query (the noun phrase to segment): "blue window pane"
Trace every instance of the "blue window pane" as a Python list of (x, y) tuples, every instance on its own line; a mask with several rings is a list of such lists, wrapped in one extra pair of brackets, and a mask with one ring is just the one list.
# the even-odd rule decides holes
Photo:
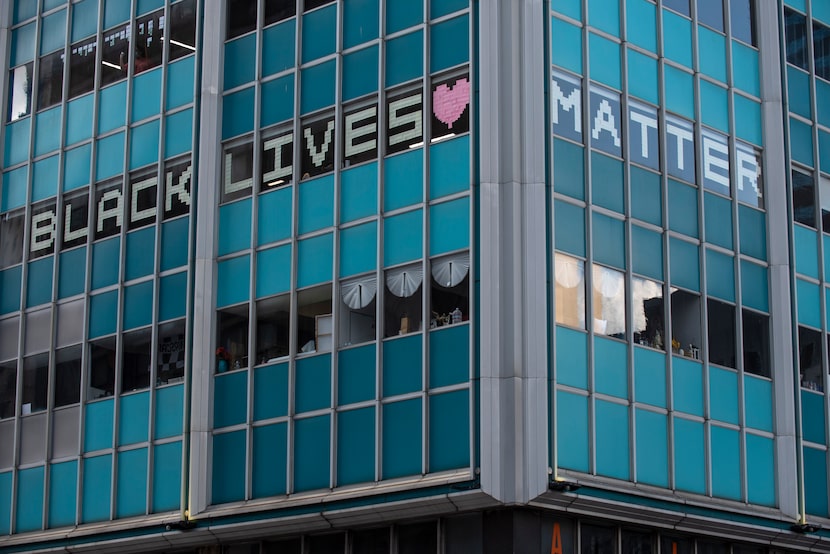
[(64, 298), (82, 293), (85, 287), (86, 261), (86, 246), (76, 249), (60, 253), (59, 264), (58, 298)]
[(634, 50), (627, 50), (629, 93), (655, 104), (658, 104), (658, 67), (657, 60)]
[(18, 483), (16, 504), (18, 508), (16, 516), (16, 526), (15, 531), (19, 533), (41, 529), (43, 525), (43, 497), (45, 468), (42, 466), (19, 470), (18, 475)]
[(632, 217), (660, 226), (662, 224), (662, 192), (661, 179), (659, 175), (631, 165), (630, 172), (631, 204)]
[(582, 32), (580, 28), (557, 18), (552, 18), (551, 31), (552, 62), (557, 65), (579, 74), (583, 74), (582, 63)]
[(10, 62), (11, 67), (30, 61), (34, 58), (35, 50), (35, 24), (31, 23), (25, 26), (20, 27), (12, 31)]
[(589, 456), (589, 442), (591, 435), (588, 416), (588, 397), (561, 391), (556, 391), (557, 437), (557, 459), (560, 467), (581, 471), (588, 471), (590, 467)]
[(156, 115), (160, 112), (161, 102), (161, 68), (155, 70), (142, 73), (134, 78), (132, 99), (133, 103), (131, 115), (131, 121), (136, 122)]
[(126, 517), (144, 514), (146, 510), (148, 453), (146, 447), (117, 453), (117, 480), (116, 517)]
[(256, 43), (257, 34), (250, 34), (238, 39), (225, 43), (224, 84), (224, 90), (228, 90), (251, 81), (255, 79), (255, 66), (249, 62), (255, 59)]
[(97, 14), (98, 3), (97, 0), (83, 0), (73, 5), (71, 31), (71, 42), (75, 42), (83, 38), (95, 33), (98, 19)]
[(338, 351), (337, 394), (337, 405), (343, 405), (375, 399), (376, 366), (376, 348), (375, 344)]
[(378, 87), (378, 48), (376, 44), (372, 46), (343, 56), (343, 78), (342, 91), (343, 101), (350, 100), (376, 91)]
[(296, 491), (311, 490), (329, 487), (331, 431), (331, 420), (329, 415), (325, 415), (306, 419), (300, 419), (295, 422), (294, 443), (294, 483)]
[(183, 385), (165, 387), (160, 389), (156, 392), (155, 415), (155, 425), (154, 438), (159, 439), (172, 437), (182, 433), (183, 419)]
[(213, 437), (213, 446), (212, 503), (217, 504), (243, 499), (245, 494), (245, 474), (246, 448), (245, 431), (237, 431), (230, 433), (218, 434)]
[(594, 203), (598, 205), (620, 213), (624, 213), (623, 162), (595, 152), (591, 152), (591, 167), (592, 171), (591, 184)]
[(673, 230), (695, 238), (698, 238), (698, 213), (697, 188), (669, 179), (669, 228)]
[(20, 309), (21, 297), (20, 293), (21, 287), (22, 266), (17, 266), (0, 272), (0, 313), (4, 314), (19, 310)]
[(744, 305), (750, 307), (763, 311), (768, 311), (768, 280), (766, 267), (755, 264), (742, 259), (741, 264), (742, 301)]
[(331, 407), (331, 354), (325, 354), (300, 359), (296, 361), (295, 376), (295, 409), (297, 413), (312, 411)]
[(13, 472), (9, 471), (4, 473), (0, 473), (0, 532), (7, 536), (11, 531), (10, 527), (11, 517)]
[(375, 410), (371, 407), (361, 409), (339, 412), (337, 430), (338, 435), (337, 468), (338, 484), (342, 485), (370, 481), (374, 481), (375, 469)]
[(257, 298), (288, 291), (290, 287), (291, 267), (291, 244), (257, 252), (257, 265), (256, 294)]
[[(595, 261), (613, 266), (621, 269), (625, 269), (625, 231), (623, 221), (601, 214), (595, 212), (592, 216), (593, 220), (593, 235), (594, 257)], [(572, 228), (570, 232), (574, 232)]]
[(293, 229), (292, 220), (292, 189), (287, 187), (259, 196), (258, 232), (257, 238), (260, 245), (284, 239), (289, 237)]
[(755, 44), (755, 31), (754, 10), (752, 9), (751, 0), (729, 0), (730, 20), (730, 25), (732, 36), (748, 44)]
[(659, 280), (663, 280), (663, 240), (660, 234), (636, 225), (632, 225), (632, 242), (634, 246), (632, 249), (632, 257), (633, 271), (642, 275), (648, 276)]
[(618, 0), (594, 0), (588, 4), (588, 23), (592, 26), (605, 32), (613, 36), (620, 37), (620, 5)]
[(626, 406), (598, 400), (595, 405), (596, 415), (596, 469), (599, 474), (620, 479), (628, 479), (630, 474), (629, 461), (629, 437), (628, 410)]
[(340, 219), (341, 223), (357, 220), (377, 213), (378, 167), (377, 161), (346, 170), (341, 172), (340, 209)]
[(674, 237), (670, 237), (670, 259), (671, 263), (670, 267), (671, 283), (695, 291), (699, 291), (700, 287), (700, 269), (698, 249), (697, 245), (684, 241)]
[(302, 70), (301, 75), (301, 88), (302, 92), (300, 106), (303, 114), (334, 104), (336, 87), (335, 84), (335, 70), (336, 64), (334, 60), (330, 60), (318, 65)]
[(31, 118), (27, 118), (6, 126), (4, 167), (8, 167), (24, 161), (28, 158), (31, 123)]
[(90, 170), (91, 144), (86, 144), (77, 148), (66, 151), (64, 158), (64, 185), (63, 190), (68, 191), (90, 184)]
[(383, 184), (384, 192), (384, 210), (388, 211), (421, 202), (423, 198), (423, 149), (419, 148), (395, 156), (391, 156), (385, 159)]
[(187, 272), (182, 272), (160, 278), (159, 306), (158, 315), (159, 321), (167, 320), (186, 316), (187, 288)]
[(382, 396), (387, 397), (416, 391), (422, 389), (422, 335), (412, 335), (383, 342), (382, 366), (383, 370), (382, 388)]
[(759, 52), (739, 42), (733, 41), (732, 58), (733, 56), (732, 67), (734, 86), (744, 91), (756, 96), (760, 96), (759, 71)]
[[(774, 506), (776, 501), (776, 482), (773, 439), (752, 434), (747, 434), (746, 441), (747, 476), (747, 493), (749, 502), (769, 506)], [(810, 488), (814, 487), (814, 483), (810, 482)]]
[(28, 263), (28, 271), (27, 296), (26, 303), (27, 307), (31, 307), (52, 301), (52, 281), (54, 257), (50, 256)]
[(705, 238), (707, 242), (713, 243), (728, 249), (733, 249), (732, 225), (732, 207), (731, 203), (728, 199), (708, 193), (704, 193), (705, 229)]
[(386, 87), (391, 86), (423, 76), (423, 31), (418, 31), (390, 40), (386, 42)]
[(130, 16), (130, 5), (120, 0), (106, 0), (104, 7), (104, 29), (108, 29), (120, 23), (127, 21)]
[(334, 218), (334, 175), (330, 175), (319, 178), (305, 180), (299, 184), (298, 233), (303, 234), (331, 226)]
[(15, 0), (13, 4), (14, 6), (13, 15), (14, 13), (13, 20), (15, 24), (35, 16), (37, 11), (37, 0)]
[(589, 36), (589, 48), (591, 52), (590, 61), (590, 74), (592, 79), (617, 89), (621, 89), (620, 56), (620, 45), (612, 41), (591, 33)]
[(249, 248), (251, 242), (250, 233), (251, 207), (251, 199), (247, 198), (239, 201), (221, 206), (219, 210), (219, 223), (218, 254), (221, 255)]
[(35, 156), (37, 156), (50, 152), (59, 148), (60, 144), (60, 133), (56, 133), (54, 130), (60, 128), (62, 115), (62, 107), (56, 107), (49, 110), (38, 113), (35, 118), (35, 137), (34, 150)]
[(247, 371), (238, 371), (216, 376), (214, 398), (214, 427), (218, 428), (230, 426), (245, 422), (247, 417), (247, 399), (248, 377)]
[(638, 409), (635, 414), (636, 430), (636, 459), (637, 481), (663, 487), (668, 487), (668, 444), (667, 419), (665, 415)]
[(41, 38), (40, 53), (41, 55), (64, 47), (66, 24), (66, 10), (62, 10), (42, 19)]
[(740, 437), (737, 430), (723, 428), (716, 426), (711, 427), (711, 458), (713, 466), (719, 468), (717, 472), (712, 473), (712, 489), (713, 495), (736, 500), (740, 499), (741, 489), (740, 476), (741, 472), (740, 453)]
[(150, 324), (152, 320), (153, 294), (153, 282), (150, 281), (124, 288), (124, 304), (123, 325), (124, 329), (130, 329)]
[(190, 56), (169, 64), (168, 69), (166, 104), (166, 109), (171, 109), (192, 102), (194, 97), (194, 76), (195, 56)]
[(708, 295), (731, 301), (735, 300), (734, 258), (713, 250), (706, 249), (706, 270), (708, 282)]
[(116, 134), (97, 141), (96, 166), (96, 180), (102, 180), (123, 173), (124, 149), (124, 132), (120, 132)]
[(670, 66), (666, 65), (664, 71), (665, 84), (666, 108), (693, 120), (695, 112), (694, 101), (694, 89), (693, 76), (690, 74)]
[(430, 71), (435, 72), (469, 61), (469, 17), (465, 15), (432, 26), (430, 32)]
[(627, 39), (633, 43), (652, 52), (656, 53), (657, 49), (656, 16), (656, 8), (654, 4), (646, 0), (626, 0), (626, 15)]
[(470, 146), (469, 135), (458, 138), (441, 142), (430, 146), (430, 198), (434, 199), (439, 197), (464, 191), (469, 189), (471, 182), (469, 157), (470, 159)]
[(467, 467), (470, 463), (470, 424), (469, 391), (463, 390), (448, 393), (429, 396), (429, 472)]
[(634, 386), (636, 401), (661, 407), (666, 407), (666, 355), (646, 348), (635, 346), (634, 353), (635, 382)]
[(2, 198), (2, 202), (0, 202), (0, 211), (5, 211), (22, 206), (26, 203), (28, 184), (28, 167), (24, 166), (20, 168), (3, 174)]
[(101, 90), (99, 97), (99, 104), (98, 108), (99, 112), (98, 129), (99, 134), (118, 128), (125, 124), (125, 112), (124, 107), (126, 104), (127, 83), (124, 81)]
[(813, 136), (812, 129), (809, 125), (790, 117), (790, 146), (791, 154), (794, 160), (812, 167), (814, 163), (813, 152)]
[(378, 37), (378, 24), (379, 16), (378, 12), (379, 8), (378, 4), (380, 0), (348, 0), (344, 3), (343, 26), (343, 48), (348, 48), (374, 39)]
[(692, 492), (705, 493), (705, 472), (706, 468), (704, 430), (703, 423), (679, 418), (674, 418), (674, 457), (675, 485), (678, 489)]
[(703, 73), (724, 83), (727, 81), (727, 74), (726, 59), (723, 54), (726, 48), (726, 41), (724, 36), (709, 29), (702, 26), (698, 26), (698, 37), (700, 68)]
[(430, 240), (429, 251), (431, 256), (459, 249), (468, 247), (470, 243), (470, 200), (468, 196), (458, 199), (431, 206), (429, 210), (430, 220)]
[(420, 209), (384, 219), (384, 266), (390, 266), (422, 257), (423, 247), (423, 213)]
[(422, 448), (422, 427), (421, 422), (422, 407), (420, 398), (400, 402), (384, 404), (382, 408), (382, 478), (386, 479), (408, 475), (420, 474), (422, 470), (421, 464)]
[(337, 5), (336, 4), (310, 12), (304, 15), (302, 21), (302, 62), (305, 63), (332, 53), (335, 51), (337, 16)]
[(687, 19), (667, 10), (663, 10), (663, 43), (664, 53), (666, 57), (689, 68), (692, 68), (692, 23)]
[(92, 276), (91, 289), (95, 289), (115, 284), (118, 280), (120, 261), (120, 248), (119, 237), (106, 240), (93, 244)]
[(741, 253), (763, 260), (766, 260), (766, 225), (764, 213), (746, 206), (739, 205), (739, 226), (740, 248)]
[(279, 495), (286, 493), (287, 441), (287, 423), (280, 423), (273, 425), (255, 427), (253, 431), (253, 457), (252, 480), (252, 496), (256, 498)]
[(700, 93), (702, 120), (705, 124), (721, 130), (724, 132), (729, 132), (729, 121), (727, 91), (723, 88), (717, 86), (705, 80), (701, 80), (700, 85)]
[(757, 145), (763, 145), (762, 126), (762, 112), (760, 103), (735, 93), (734, 98), (734, 104), (736, 133), (738, 137)]
[(627, 351), (625, 343), (597, 336), (594, 341), (594, 362), (595, 366), (594, 387), (596, 392), (627, 399), (628, 391), (628, 374)]
[(565, 251), (580, 256), (585, 256), (585, 213), (584, 209), (569, 203), (555, 200), (554, 207), (555, 243), (555, 249)]
[(804, 459), (804, 480), (811, 485), (805, 489), (806, 503), (806, 509), (808, 513), (822, 517), (827, 517), (828, 513), (828, 496), (825, 491), (827, 490), (827, 451), (804, 447), (803, 451)]
[(296, 19), (292, 19), (271, 27), (264, 30), (262, 34), (263, 38), (263, 49), (262, 72), (263, 76), (271, 75), (292, 67), (293, 67), (295, 59), (294, 49), (295, 45), (296, 23)]
[(244, 255), (218, 263), (217, 307), (220, 307), (244, 301), (249, 298), (250, 264), (250, 255)]
[(165, 158), (170, 157), (187, 152), (193, 149), (192, 138), (192, 126), (193, 109), (188, 109), (166, 117), (165, 126), (165, 150), (164, 154)]
[(365, 224), (344, 229), (340, 232), (341, 240), (340, 265), (340, 276), (345, 277), (373, 270), (377, 267), (377, 222), (373, 221)]
[(442, 329), (434, 330), (429, 333), (429, 360), (428, 387), (433, 388), (458, 384), (468, 381), (470, 377), (469, 332), (469, 325), (454, 325)]
[[(48, 527), (57, 527), (74, 525), (76, 518), (78, 462), (73, 460), (68, 462), (54, 464), (50, 466), (49, 487), (49, 498)], [(0, 495), (0, 502), (2, 502), (2, 495)], [(0, 530), (2, 530), (2, 523), (0, 523)]]
[(161, 270), (163, 271), (183, 265), (187, 263), (187, 258), (189, 242), (189, 217), (183, 217), (167, 222), (162, 225), (161, 257)]
[(93, 107), (94, 95), (90, 94), (83, 97), (75, 99), (67, 104), (66, 144), (70, 145), (83, 140), (90, 138), (92, 133)]
[(697, 0), (697, 17), (700, 22), (722, 32), (724, 31), (724, 19), (723, 0)]
[(254, 109), (255, 91), (253, 86), (248, 88), (223, 97), (222, 129), (222, 137), (226, 138), (239, 135), (253, 130), (254, 118)]
[(89, 338), (93, 338), (104, 335), (116, 332), (116, 319), (118, 303), (118, 291), (109, 292), (91, 296), (90, 301), (90, 307)]
[(385, 0), (386, 15), (386, 30), (387, 34), (396, 32), (411, 26), (419, 24), (423, 21), (423, 0)]
[(130, 169), (134, 169), (146, 165), (157, 162), (158, 158), (158, 147), (160, 124), (160, 120), (156, 119), (143, 125), (130, 129), (130, 161), (129, 165)]
[(260, 125), (264, 127), (291, 118), (293, 114), (294, 106), (294, 74), (291, 74), (262, 84)]
[(286, 415), (288, 410), (288, 363), (282, 363), (254, 369), (254, 420), (262, 420)]
[(709, 367), (709, 396), (711, 415), (713, 419), (737, 425), (739, 424), (738, 389), (738, 377), (736, 372), (714, 367)]
[(298, 262), (297, 287), (303, 287), (332, 280), (332, 267), (333, 235), (329, 233), (324, 235), (304, 240), (298, 241)]

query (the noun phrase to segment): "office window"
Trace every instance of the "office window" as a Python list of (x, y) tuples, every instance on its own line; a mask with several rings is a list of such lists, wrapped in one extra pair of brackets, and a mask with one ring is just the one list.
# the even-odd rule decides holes
[(636, 277), (632, 277), (632, 300), (634, 341), (638, 344), (658, 349), (665, 350), (665, 334), (663, 289), (661, 283)]
[(585, 290), (584, 261), (558, 252), (555, 255), (555, 315), (556, 323), (583, 329), (585, 328)]
[(814, 59), (815, 71), (816, 75), (826, 80), (830, 81), (830, 27), (814, 22), (813, 27)]
[(792, 181), (793, 216), (795, 221), (809, 226), (815, 228), (816, 224), (815, 201), (815, 194), (813, 176), (794, 169), (791, 172)]
[(115, 389), (114, 385), (116, 361), (116, 341), (115, 336), (89, 343), (89, 357), (88, 364), (89, 368), (87, 390), (87, 401), (105, 397), (112, 396)]
[(822, 391), (824, 387), (823, 370), (823, 362), (821, 338), (821, 332), (804, 327), (799, 326), (798, 333), (799, 367), (800, 371), (801, 387), (811, 390)]
[(68, 99), (74, 98), (92, 90), (94, 86), (95, 78), (95, 69), (96, 49), (97, 45), (95, 37), (91, 37), (70, 46), (69, 81)]
[[(736, 368), (736, 349), (735, 306), (710, 299), (707, 301), (708, 315), (709, 363), (731, 368)], [(697, 345), (692, 345), (686, 348), (694, 354)]]
[(333, 336), (332, 305), (332, 287), (331, 283), (318, 286), (297, 292), (297, 345), (298, 353), (323, 352), (331, 351)]
[(20, 263), (22, 259), (22, 254), (24, 230), (24, 216), (22, 211), (15, 213), (7, 213), (0, 216), (0, 269), (5, 268)]
[(164, 20), (163, 10), (159, 10), (143, 17), (136, 19), (136, 27), (134, 58), (134, 73), (137, 74), (158, 66), (162, 63)]
[(55, 211), (56, 207), (54, 202), (46, 202), (32, 207), (32, 211), (30, 226), (30, 235), (29, 244), (30, 258), (35, 258), (54, 253), (55, 249), (56, 226), (57, 220)]
[(381, 529), (357, 530), (351, 533), (351, 545), (353, 554), (376, 554), (389, 552), (390, 544), (390, 528), (379, 528)]
[(274, 136), (263, 138), (261, 154), (261, 171), (260, 192), (289, 185), (293, 182), (293, 160), (294, 146), (293, 131), (279, 133)]
[(55, 376), (55, 408), (78, 403), (80, 399), (81, 365), (82, 349), (82, 345), (78, 345), (56, 350), (55, 355), (56, 359)]
[(808, 71), (807, 27), (806, 16), (787, 8), (784, 9), (785, 25), (786, 48), (787, 62)]
[[(217, 330), (216, 373), (222, 373), (248, 367), (248, 304), (218, 311), (216, 324)], [(247, 282), (243, 286), (247, 286)]]
[(695, 354), (699, 355), (699, 350), (701, 343), (701, 329), (700, 296), (696, 294), (682, 290), (673, 288), (670, 295), (671, 305), (671, 343), (672, 353), (694, 358)]
[(63, 228), (60, 233), (61, 239), (61, 249), (66, 249), (86, 243), (88, 232), (89, 191), (86, 187), (82, 191), (75, 193), (67, 194), (64, 199)]
[(291, 17), (296, 14), (296, 4), (295, 0), (264, 0), (264, 25), (267, 26), (277, 22)]
[(186, 347), (185, 332), (185, 319), (170, 322), (159, 325), (157, 342), (158, 346), (157, 353), (157, 367), (156, 382), (157, 386), (178, 382), (183, 379), (185, 364)]
[(224, 169), (221, 202), (226, 202), (249, 195), (251, 191), (253, 180), (253, 145), (250, 141), (240, 145), (226, 147), (224, 151), (223, 160)]
[(151, 339), (152, 333), (150, 327), (137, 331), (124, 334), (122, 343), (121, 392), (125, 393), (142, 389), (149, 387), (150, 381), (151, 347)]
[(469, 253), (465, 252), (456, 255), (440, 258), (432, 261), (431, 266), (432, 279), (431, 284), (431, 307), (430, 328), (460, 323), (469, 320)]
[(398, 540), (397, 549), (398, 554), (437, 554), (438, 550), (438, 537), (437, 526), (435, 522), (425, 522), (406, 525), (401, 525), (397, 527)]
[(592, 269), (593, 285), (592, 289), (593, 307), (593, 329), (596, 334), (607, 335), (622, 339), (626, 338), (625, 284), (625, 274), (619, 271), (595, 264)]
[(347, 346), (375, 340), (376, 332), (376, 306), (377, 280), (374, 274), (344, 281), (340, 284), (340, 295), (341, 299), (339, 337), (340, 346)]
[(627, 530), (621, 531), (622, 552), (626, 554), (651, 554), (654, 550), (653, 546), (654, 538), (650, 533), (644, 532), (638, 532)]
[(17, 375), (17, 366), (16, 361), (0, 362), (0, 419), (12, 417), (15, 415), (16, 387)]
[(269, 363), (289, 354), (290, 342), (290, 294), (285, 294), (257, 302), (257, 329), (256, 334), (257, 364)]
[(152, 170), (135, 173), (130, 176), (130, 195), (128, 205), (128, 228), (131, 230), (139, 228), (156, 222), (157, 208), (157, 183), (158, 181), (155, 166)]
[(385, 276), (384, 321), (384, 337), (390, 337), (420, 331), (422, 319), (422, 293), (423, 270), (418, 264), (387, 270)]
[(616, 532), (615, 528), (597, 526), (595, 525), (581, 524), (580, 529), (581, 547), (580, 554), (603, 554), (616, 552)]
[(767, 377), (771, 377), (771, 371), (769, 357), (769, 315), (760, 314), (744, 309), (742, 313), (743, 337), (743, 351), (744, 371)]
[(252, 2), (249, 0), (227, 0), (226, 23), (226, 40), (228, 40), (256, 29), (257, 13), (257, 6), (258, 2)]
[(41, 110), (60, 103), (62, 97), (63, 85), (64, 54), (63, 50), (61, 50), (40, 58), (39, 62), (38, 81), (38, 94), (37, 109)]
[(683, 14), (690, 17), (690, 7), (689, 0), (663, 0), (663, 6)]
[(819, 183), (821, 212), (822, 230), (826, 233), (830, 233), (830, 178), (820, 176)]
[(172, 61), (196, 51), (196, 4), (195, 0), (184, 0), (170, 6), (168, 32), (169, 54), (168, 60)]
[(694, 554), (694, 543), (691, 539), (674, 537), (663, 535), (661, 535), (660, 540), (661, 552), (676, 554)]
[(25, 415), (47, 409), (47, 400), (49, 373), (49, 353), (44, 353), (25, 358), (23, 361), (22, 396), (21, 405), (21, 415)]
[(756, 45), (756, 28), (755, 21), (754, 4), (752, 0), (730, 0), (730, 24), (732, 37), (754, 46)]
[(699, 22), (719, 31), (724, 32), (724, 19), (723, 0), (697, 0), (697, 17)]
[(33, 63), (30, 62), (11, 70), (9, 76), (9, 102), (7, 120), (12, 122), (30, 114), (32, 106), (31, 101), (33, 78)]
[(128, 23), (109, 30), (103, 33), (101, 48), (102, 54), (100, 85), (102, 87), (127, 77), (130, 51), (130, 27)]

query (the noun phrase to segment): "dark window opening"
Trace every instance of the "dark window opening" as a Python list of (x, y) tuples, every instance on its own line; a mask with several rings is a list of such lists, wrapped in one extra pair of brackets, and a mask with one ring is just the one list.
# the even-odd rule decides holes
[(12, 417), (15, 415), (16, 387), (17, 377), (17, 365), (15, 361), (6, 362), (0, 363), (0, 419)]
[(145, 172), (131, 175), (130, 190), (130, 199), (128, 203), (128, 229), (133, 230), (156, 222), (157, 212), (158, 179), (154, 167), (152, 172)]
[(95, 37), (93, 37), (74, 44), (70, 46), (69, 79), (68, 99), (76, 97), (92, 90), (94, 86), (95, 78), (96, 50), (97, 43)]
[(103, 184), (98, 186), (95, 192), (95, 207), (94, 211), (95, 217), (95, 240), (112, 236), (120, 233), (123, 215), (122, 208), (122, 204), (121, 181), (116, 181)]
[(329, 554), (345, 552), (345, 533), (339, 533), (337, 534), (332, 534), (312, 536), (308, 537), (308, 554)]
[(430, 328), (434, 328), (469, 321), (469, 253), (465, 252), (457, 255), (434, 260), (431, 265), (432, 278), (431, 283), (431, 303)]
[(56, 204), (51, 202), (32, 207), (29, 247), (31, 259), (54, 253), (55, 247), (57, 229), (56, 225), (57, 223)]
[(80, 398), (81, 363), (82, 351), (82, 347), (79, 345), (61, 349), (56, 351), (55, 388), (55, 407), (59, 407), (78, 403)]
[(293, 159), (294, 147), (293, 132), (288, 132), (262, 140), (261, 161), (261, 169), (260, 192), (270, 190), (291, 184), (293, 180)]
[(142, 389), (148, 388), (150, 383), (151, 357), (151, 329), (147, 329), (123, 334), (122, 357), (122, 369), (121, 392), (125, 393)]
[(240, 35), (253, 31), (256, 27), (257, 17), (257, 6), (258, 2), (252, 2), (249, 0), (227, 0), (226, 23), (226, 40), (229, 40)]
[(185, 333), (185, 320), (179, 320), (159, 325), (158, 330), (157, 370), (156, 381), (157, 386), (179, 382), (183, 380), (185, 365), (186, 346)]
[(731, 368), (736, 368), (736, 346), (735, 307), (729, 304), (710, 299), (707, 303), (708, 313), (708, 330), (709, 350), (708, 355), (710, 363)]
[(638, 344), (658, 349), (665, 350), (665, 335), (663, 289), (661, 284), (650, 280), (633, 277), (632, 282), (632, 300), (634, 335), (634, 341)]
[(61, 234), (61, 248), (66, 249), (86, 243), (88, 232), (88, 221), (89, 193), (86, 188), (81, 192), (67, 195), (64, 199), (63, 228)]
[(218, 312), (217, 323), (217, 332), (216, 369), (217, 373), (240, 369), (248, 367), (248, 304), (226, 309)]
[(606, 554), (616, 552), (616, 532), (615, 528), (597, 526), (595, 525), (581, 524), (580, 529), (581, 547), (580, 554)]
[(799, 326), (798, 331), (799, 365), (800, 370), (801, 386), (806, 389), (822, 392), (824, 390), (823, 367), (823, 360), (821, 338), (821, 333), (818, 331)]
[(264, 25), (267, 26), (274, 23), (294, 16), (296, 12), (296, 4), (295, 0), (264, 0)]
[(253, 181), (253, 144), (249, 142), (236, 146), (229, 147), (224, 150), (223, 163), (224, 168), (223, 177), (222, 196), (221, 200), (223, 203), (250, 195)]
[(381, 529), (359, 530), (355, 531), (351, 534), (352, 544), (352, 554), (384, 554), (390, 551), (390, 533), (389, 528), (379, 528)]
[(403, 151), (423, 145), (424, 138), (423, 129), (423, 106), (421, 89), (417, 89), (389, 96), (386, 103), (387, 117), (387, 127), (386, 154), (390, 154)]
[(14, 213), (7, 213), (0, 216), (0, 269), (5, 268), (20, 263), (22, 258), (24, 231), (24, 217), (23, 212), (18, 212)]
[(378, 152), (377, 144), (378, 134), (378, 104), (356, 108), (344, 114), (343, 123), (343, 166), (347, 167), (359, 163), (377, 158)]
[(771, 377), (771, 371), (769, 357), (769, 316), (749, 311), (744, 309), (742, 313), (743, 327), (743, 349), (744, 371), (750, 373), (767, 377)]
[(36, 412), (45, 410), (47, 407), (47, 401), (49, 373), (49, 353), (44, 353), (25, 358), (23, 362), (23, 386), (21, 406), (21, 415), (25, 415)]
[(385, 275), (384, 320), (384, 337), (391, 337), (420, 331), (422, 319), (422, 290), (423, 272), (420, 265), (415, 265), (395, 269), (387, 270)]
[(677, 289), (672, 289), (671, 294), (671, 330), (672, 334), (671, 343), (672, 353), (696, 359), (700, 359), (701, 332), (700, 295)]
[(335, 0), (304, 0), (304, 11), (309, 11), (313, 9), (317, 8), (326, 4), (333, 3)]
[(622, 554), (651, 554), (654, 550), (654, 537), (649, 533), (623, 530), (621, 534), (622, 550)]
[(331, 351), (333, 338), (332, 333), (333, 329), (332, 314), (332, 287), (330, 283), (297, 292), (297, 343), (298, 353), (323, 352)]
[(159, 10), (136, 20), (136, 30), (134, 56), (134, 73), (138, 74), (158, 66), (162, 63), (164, 20), (163, 10)]
[(192, 175), (192, 161), (188, 158), (183, 161), (179, 160), (165, 163), (164, 184), (164, 218), (165, 220), (189, 213), (190, 208), (192, 201), (191, 193), (193, 180)]
[(814, 21), (813, 26), (814, 60), (815, 71), (816, 75), (826, 80), (830, 81), (830, 27), (825, 26), (815, 22)]
[(434, 554), (438, 552), (438, 535), (436, 521), (425, 522), (398, 526), (397, 551), (400, 554)]
[(661, 552), (676, 554), (694, 554), (694, 545), (693, 541), (685, 538), (671, 537), (672, 536), (661, 535)]
[(170, 6), (168, 31), (169, 33), (169, 62), (193, 53), (196, 49), (196, 5), (195, 0), (184, 0)]
[(114, 385), (116, 360), (116, 337), (109, 337), (89, 344), (89, 378), (87, 390), (87, 401), (112, 396), (115, 389)]
[(8, 121), (12, 122), (30, 114), (32, 105), (31, 101), (33, 80), (33, 63), (31, 62), (11, 70), (9, 74), (9, 92)]
[(100, 77), (101, 87), (114, 83), (126, 77), (128, 72), (128, 65), (130, 49), (130, 25), (123, 25), (118, 27), (104, 32), (101, 45), (102, 59), (101, 75)]
[(63, 87), (64, 52), (61, 50), (40, 58), (39, 62), (38, 81), (38, 94), (37, 109), (40, 110), (53, 106), (61, 102)]
[(807, 26), (806, 16), (785, 7), (784, 11), (785, 25), (786, 51), (787, 61), (792, 64), (805, 70), (808, 70)]
[(793, 217), (795, 221), (809, 226), (813, 228), (816, 228), (815, 192), (813, 176), (793, 169), (792, 174), (792, 180)]
[(290, 295), (285, 294), (279, 296), (263, 300), (257, 302), (257, 340), (256, 344), (257, 354), (257, 363), (261, 364), (273, 362), (282, 357), (289, 355), (290, 339)]

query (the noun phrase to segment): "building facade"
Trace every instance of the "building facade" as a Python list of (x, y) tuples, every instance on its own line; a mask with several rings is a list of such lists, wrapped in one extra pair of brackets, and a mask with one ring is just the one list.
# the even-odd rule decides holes
[(828, 372), (830, 348), (830, 209), (830, 1), (820, 0), (11, 0), (0, 6), (0, 53), (6, 62), (0, 191), (0, 551), (377, 553), (531, 552), (716, 553), (830, 551)]

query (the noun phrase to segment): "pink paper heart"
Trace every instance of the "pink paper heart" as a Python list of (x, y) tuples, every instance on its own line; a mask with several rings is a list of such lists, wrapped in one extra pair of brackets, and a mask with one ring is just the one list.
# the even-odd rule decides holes
[(467, 77), (456, 81), (452, 87), (445, 84), (438, 86), (433, 92), (433, 109), (434, 115), (451, 129), (454, 123), (458, 120), (469, 103), (470, 87), (470, 83)]

